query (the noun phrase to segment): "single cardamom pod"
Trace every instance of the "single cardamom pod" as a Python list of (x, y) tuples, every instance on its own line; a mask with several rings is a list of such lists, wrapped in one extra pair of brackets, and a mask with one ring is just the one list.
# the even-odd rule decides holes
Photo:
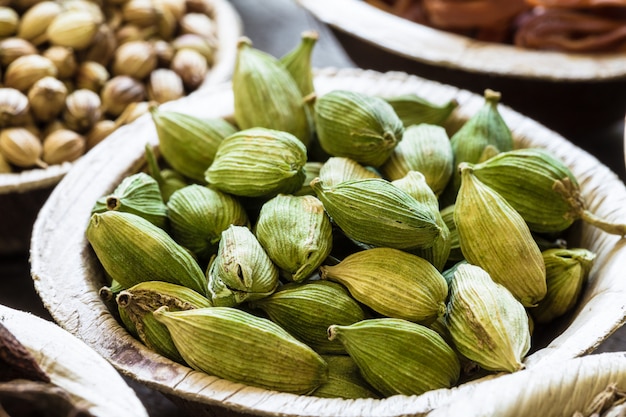
[[(486, 88), (484, 95), (484, 105), (468, 120), (461, 127), (450, 139), (454, 157), (454, 167), (458, 167), (461, 162), (477, 163), (487, 159), (497, 153), (513, 150), (513, 139), (509, 128), (498, 111), (498, 107), (501, 97), (500, 93)], [(461, 183), (460, 174), (456, 168), (453, 172), (452, 179), (447, 187), (445, 205), (453, 203)]]
[(205, 172), (213, 162), (218, 148), (223, 139), (236, 133), (236, 128), (222, 118), (203, 118), (183, 113), (163, 110), (156, 106), (151, 106), (150, 111), (157, 131), (159, 142), (159, 149), (163, 158), (171, 167), (184, 175), (197, 181), (205, 182)]
[(376, 393), (372, 387), (367, 383), (361, 375), (358, 367), (352, 358), (347, 355), (322, 355), (328, 366), (328, 381), (315, 390), (311, 395), (316, 397), (325, 398), (340, 398), (347, 399), (370, 398), (380, 398), (380, 395)]
[(406, 129), (402, 139), (389, 158), (381, 168), (382, 173), (391, 180), (397, 180), (402, 178), (410, 171), (418, 171), (424, 175), (428, 184), (437, 196), (442, 193), (453, 174), (453, 163), (454, 157), (448, 135), (443, 127), (429, 124), (412, 125)]
[(176, 312), (168, 312), (166, 307), (162, 307), (153, 313), (156, 319), (166, 325), (180, 354), (192, 368), (232, 381), (272, 390), (302, 394), (310, 393), (328, 380), (327, 365), (323, 358), (309, 347), (296, 339), (275, 323), (234, 308), (224, 307), (202, 308)]
[(530, 348), (530, 333), (527, 313), (522, 304), (503, 286), (493, 281), (489, 274), (480, 267), (469, 264), (462, 264), (455, 270), (450, 289), (450, 293), (445, 321), (455, 346), (461, 354), (488, 370), (514, 372), (523, 368), (522, 360)]
[(546, 294), (546, 275), (544, 263), (540, 250), (523, 218), (503, 197), (476, 178), (469, 164), (461, 164), (462, 180), (454, 210), (454, 219), (457, 229), (461, 251), (469, 263), (479, 266), (489, 273), (494, 281), (505, 286), (526, 307), (535, 306)]
[(20, 168), (32, 168), (36, 166), (42, 168), (46, 168), (47, 164), (41, 159), (43, 150), (42, 144), (39, 138), (32, 133), (28, 129), (21, 127), (14, 127), (10, 128), (5, 128), (0, 130), (0, 151), (6, 161)]
[(329, 157), (323, 164), (319, 173), (319, 177), (322, 182), (328, 186), (332, 186), (345, 181), (356, 180), (371, 178), (380, 178), (381, 176), (376, 172), (363, 166), (357, 162), (349, 158), (341, 157)]
[(86, 143), (84, 136), (72, 130), (66, 129), (58, 129), (46, 136), (43, 141), (42, 160), (50, 165), (60, 164), (66, 162), (72, 162), (78, 159), (85, 153)]
[(211, 256), (217, 253), (219, 243), (223, 231), (227, 229), (230, 225), (245, 226), (249, 225), (248, 217), (242, 204), (233, 196), (211, 188), (197, 184), (190, 184), (172, 193), (167, 204), (171, 228), (171, 234), (178, 243), (190, 250), (201, 260), (208, 262)]
[(261, 127), (290, 133), (300, 140), (307, 147), (312, 135), (310, 120), (302, 96), (296, 82), (286, 68), (274, 57), (253, 47), (250, 39), (244, 37), (239, 40), (235, 69), (232, 78), (234, 98), (234, 114), (237, 124), (243, 129)]
[(451, 387), (457, 382), (460, 375), (460, 365), (457, 356), (448, 344), (434, 331), (422, 325), (396, 318), (382, 318), (366, 320), (347, 326), (331, 325), (328, 330), (329, 340), (339, 339), (359, 368), (364, 379), (384, 396), (400, 395), (419, 395), (431, 390)]
[(580, 296), (583, 286), (587, 281), (591, 269), (596, 258), (596, 254), (584, 248), (568, 248), (564, 249), (549, 249), (542, 252), (546, 268), (547, 295), (539, 302), (538, 306), (529, 310), (533, 318), (540, 323), (546, 323), (570, 311), (576, 304)]
[(506, 152), (482, 163), (473, 165), (474, 175), (505, 198), (522, 216), (532, 231), (542, 233), (557, 233), (566, 229), (575, 221), (579, 219), (608, 233), (626, 236), (626, 224), (599, 218), (588, 209), (576, 178), (567, 166), (548, 151), (540, 148), (525, 148)]
[(314, 107), (316, 132), (322, 149), (330, 155), (350, 158), (364, 165), (379, 167), (386, 161), (403, 137), (404, 126), (390, 105), (381, 98), (358, 92), (342, 90), (335, 90), (316, 98)]
[(260, 309), (267, 314), (270, 320), (278, 324), (291, 334), (321, 354), (346, 354), (343, 346), (338, 340), (330, 341), (327, 335), (327, 329), (331, 324), (348, 325), (365, 319), (365, 313), (358, 303), (353, 299), (344, 287), (333, 282), (321, 281), (317, 280), (299, 284), (293, 283), (287, 284), (271, 295), (250, 303), (251, 307)]
[(440, 271), (442, 271), (449, 257), (451, 248), (450, 231), (440, 212), (438, 199), (428, 183), (426, 178), (421, 172), (415, 171), (409, 171), (404, 177), (390, 182), (395, 186), (405, 191), (419, 202), (429, 207), (437, 225), (441, 228), (441, 233), (435, 240), (432, 246), (428, 248), (418, 248), (410, 251), (411, 252), (429, 261)]
[(312, 181), (311, 185), (331, 219), (350, 239), (369, 245), (405, 249), (425, 248), (433, 245), (438, 236), (442, 233), (430, 209), (417, 201), (409, 194), (385, 180), (376, 178), (360, 180), (346, 181), (333, 186), (326, 186), (319, 178)]
[(285, 67), (297, 84), (303, 98), (315, 92), (312, 68), (312, 54), (315, 46), (319, 38), (319, 34), (315, 31), (306, 31), (301, 33), (301, 38), (299, 44), (279, 59), (280, 63)]
[(159, 68), (151, 72), (148, 83), (147, 92), (148, 98), (157, 102), (158, 103), (162, 103), (183, 97), (185, 93), (183, 82), (179, 75), (167, 68)]
[(384, 98), (394, 109), (399, 118), (401, 119), (405, 127), (422, 124), (442, 125), (458, 106), (458, 101), (454, 99), (449, 100), (441, 104), (434, 103), (416, 94), (405, 94), (397, 96), (387, 97)]
[(289, 281), (301, 282), (310, 277), (318, 268), (330, 253), (332, 248), (332, 226), (320, 200), (313, 196), (296, 196), (279, 194), (262, 205), (255, 227), (254, 233), (272, 261), (279, 267), (282, 277)]
[(172, 194), (176, 191), (190, 184), (187, 181), (183, 175), (173, 169), (169, 168), (161, 169), (158, 164), (151, 145), (146, 143), (145, 150), (146, 160), (148, 164), (147, 168), (150, 175), (157, 181), (161, 194), (163, 202), (167, 204)]
[(87, 228), (87, 238), (104, 269), (112, 278), (126, 288), (145, 281), (163, 281), (185, 286), (194, 290), (203, 295), (207, 294), (206, 278), (196, 261), (186, 249), (179, 245), (164, 231), (138, 215), (117, 211), (108, 211), (101, 213), (93, 213)]
[(293, 135), (287, 132), (268, 129), (259, 127), (239, 131), (224, 139), (219, 146), (212, 164), (207, 169), (205, 175), (206, 181), (211, 185), (225, 192), (239, 196), (250, 197), (272, 197), (280, 193), (289, 194), (300, 189), (305, 177), (304, 166), (307, 160), (307, 153), (304, 144)]
[(460, 246), (458, 232), (456, 228), (456, 224), (454, 222), (454, 203), (441, 209), (440, 212), (442, 219), (446, 224), (448, 228), (449, 232), (450, 252), (448, 256), (448, 261), (455, 263), (465, 259), (464, 258)]
[(126, 177), (109, 195), (99, 198), (93, 208), (91, 213), (102, 213), (111, 210), (115, 210), (134, 214), (140, 216), (161, 229), (166, 229), (168, 222), (168, 210), (162, 199), (158, 184), (155, 179), (146, 173), (140, 172)]
[(84, 133), (90, 130), (102, 117), (102, 103), (99, 95), (91, 90), (85, 89), (79, 89), (71, 92), (67, 97), (65, 101), (65, 106), (63, 110), (62, 117), (67, 126), (71, 129), (80, 133)]
[(167, 306), (170, 311), (191, 310), (189, 309), (212, 307), (210, 300), (195, 291), (180, 285), (157, 281), (147, 281), (135, 285), (125, 290), (120, 291), (116, 298), (119, 311), (124, 311), (126, 319), (132, 322), (131, 327), (136, 333), (139, 339), (147, 346), (158, 353), (180, 363), (185, 362), (178, 352), (165, 325), (155, 320), (152, 313), (162, 306)]
[(52, 76), (46, 76), (35, 82), (28, 92), (28, 99), (33, 116), (40, 122), (49, 122), (57, 118), (64, 109), (68, 92), (67, 88), (64, 83)]
[(325, 265), (320, 268), (321, 278), (337, 282), (345, 286), (355, 299), (384, 316), (404, 319), (427, 325), (445, 313), (445, 303), (448, 292), (447, 283), (439, 271), (429, 262), (415, 255), (391, 248), (374, 248), (353, 253), (335, 265)]
[(232, 307), (247, 301), (251, 301), (268, 296), (276, 290), (279, 284), (279, 272), (252, 232), (245, 226), (232, 225), (223, 231), (220, 239), (217, 253), (212, 259), (207, 269), (208, 287), (211, 299), (215, 305)]

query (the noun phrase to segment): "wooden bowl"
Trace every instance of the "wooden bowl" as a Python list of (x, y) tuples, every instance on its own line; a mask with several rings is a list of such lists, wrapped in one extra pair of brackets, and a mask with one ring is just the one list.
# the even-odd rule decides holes
[(621, 120), (626, 110), (626, 53), (583, 54), (533, 50), (503, 44), (480, 41), (416, 23), (389, 13), (361, 0), (295, 0), (304, 8), (331, 27), (348, 54), (359, 67), (381, 71), (398, 70), (480, 93), (487, 87), (502, 92), (503, 102), (539, 122), (566, 135), (580, 133), (581, 129), (593, 129)]
[[(0, 173), (0, 205), (3, 215), (0, 224), (0, 254), (8, 254), (28, 251), (32, 228), (36, 215), (54, 187), (74, 163), (67, 162), (44, 169), (37, 168), (17, 173), (4, 174)], [(227, 0), (205, 0), (214, 6), (215, 13), (214, 17), (217, 35), (218, 43), (213, 65), (200, 89), (207, 88), (230, 79), (234, 68), (237, 42), (243, 31), (241, 20), (237, 12)]]
[(32, 314), (0, 305), (0, 322), (33, 357), (41, 369), (50, 378), (50, 383), (66, 391), (70, 396), (74, 405), (83, 407), (93, 415), (104, 417), (109, 416), (148, 417), (147, 412), (135, 393), (127, 384), (114, 367), (83, 342), (53, 323)]
[[(84, 235), (95, 200), (114, 189), (124, 177), (139, 170), (144, 164), (144, 147), (146, 143), (158, 145), (156, 131), (149, 116), (143, 116), (137, 121), (114, 132), (106, 142), (77, 162), (55, 189), (43, 207), (34, 225), (31, 249), (31, 271), (35, 287), (45, 306), (60, 325), (90, 345), (124, 374), (163, 393), (194, 411), (195, 415), (240, 415), (246, 413), (258, 415), (305, 416), (400, 416), (429, 411), (453, 398), (457, 390), (438, 390), (419, 396), (396, 396), (381, 400), (356, 400), (324, 399), (273, 392), (223, 380), (175, 363), (151, 351), (127, 333), (116, 320), (97, 292), (105, 282), (102, 268)], [(570, 242), (593, 251), (598, 255), (587, 286), (575, 311), (559, 324), (554, 326), (525, 362), (528, 369), (550, 367), (556, 362), (589, 353), (624, 323), (626, 307), (626, 282), (623, 278), (626, 261), (626, 241), (583, 224), (576, 227)], [(512, 131), (518, 147), (538, 146), (546, 148), (566, 163), (579, 180), (590, 210), (610, 221), (626, 219), (626, 188), (613, 172), (592, 156), (544, 126), (502, 105), (500, 111)], [(440, 105), (454, 97), (460, 105), (451, 117), (450, 128), (458, 127), (483, 105), (482, 96), (400, 72), (381, 73), (369, 70), (325, 68), (316, 72), (315, 85), (319, 95), (339, 88), (388, 96), (414, 92)], [(206, 90), (167, 104), (163, 108), (209, 117), (226, 117), (233, 113), (232, 85), (228, 82), (210, 91)]]

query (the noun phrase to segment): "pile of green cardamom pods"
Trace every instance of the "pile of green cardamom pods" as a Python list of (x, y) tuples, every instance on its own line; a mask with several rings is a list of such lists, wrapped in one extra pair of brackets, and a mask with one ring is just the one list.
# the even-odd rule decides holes
[(255, 49), (247, 38), (241, 39), (233, 78), (234, 112), (232, 120), (198, 117), (152, 107), (151, 113), (159, 137), (159, 158), (150, 145), (146, 146), (147, 170), (127, 176), (112, 193), (96, 201), (86, 235), (110, 282), (100, 291), (104, 299), (114, 300), (120, 319), (128, 331), (153, 350), (173, 360), (209, 374), (256, 387), (320, 397), (380, 398), (398, 394), (411, 395), (453, 386), (473, 375), (520, 370), (532, 344), (530, 339), (535, 323), (542, 325), (569, 312), (577, 302), (596, 256), (585, 248), (568, 247), (563, 235), (575, 221), (586, 221), (608, 232), (625, 235), (626, 227), (601, 220), (587, 210), (576, 179), (565, 164), (543, 149), (514, 149), (511, 132), (498, 111), (499, 93), (487, 89), (483, 106), (450, 137), (442, 125), (459, 104), (454, 100), (440, 106), (414, 94), (386, 98), (338, 89), (316, 96), (310, 58), (317, 37), (315, 33), (303, 33), (300, 44), (280, 59)]

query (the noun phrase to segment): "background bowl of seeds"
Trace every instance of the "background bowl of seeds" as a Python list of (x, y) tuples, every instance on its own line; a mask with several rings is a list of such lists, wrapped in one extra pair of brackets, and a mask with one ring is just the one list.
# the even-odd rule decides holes
[(176, 99), (229, 78), (233, 68), (236, 41), (242, 30), (239, 16), (228, 2), (219, 0), (146, 2), (140, 1), (108, 2), (98, 3), (77, 0), (62, 2), (13, 2), (1, 8), (3, 30), (0, 39), (0, 51), (2, 70), (0, 145), (0, 201), (5, 209), (5, 218), (0, 226), (0, 253), (27, 250), (32, 224), (37, 212), (54, 186), (66, 173), (74, 162), (120, 126), (129, 122), (147, 110), (148, 101), (161, 102)]
[[(470, 3), (445, 0), (354, 0), (330, 1), (298, 0), (299, 4), (332, 28), (350, 56), (359, 66), (381, 71), (399, 70), (480, 93), (486, 88), (496, 89), (506, 95), (508, 104), (543, 124), (567, 136), (578, 133), (586, 128), (597, 128), (621, 120), (620, 114), (626, 107), (624, 92), (626, 88), (626, 56), (623, 52), (624, 2), (565, 1), (483, 0)], [(524, 36), (537, 42), (514, 44), (514, 29), (523, 23), (529, 23)], [(578, 120), (574, 128), (570, 120)]]
[[(247, 65), (240, 65), (231, 82), (169, 103), (115, 131), (106, 142), (79, 160), (54, 190), (35, 221), (31, 249), (31, 270), (36, 290), (55, 320), (64, 328), (86, 342), (124, 374), (161, 392), (198, 415), (280, 415), (287, 416), (420, 415), (453, 403), (457, 393), (483, 383), (468, 380), (505, 378), (524, 372), (550, 370), (560, 361), (587, 355), (624, 323), (625, 281), (621, 279), (626, 255), (622, 238), (626, 189), (617, 176), (593, 157), (549, 129), (498, 102), (499, 95), (490, 89), (483, 96), (400, 72), (381, 73), (369, 70), (328, 68), (317, 70), (314, 77), (316, 128), (322, 145), (322, 105), (332, 107), (346, 98), (352, 100), (342, 114), (366, 107), (367, 97), (398, 98), (419, 105), (431, 124), (442, 123), (446, 134), (453, 135), (481, 120), (510, 130), (513, 147), (543, 158), (537, 167), (552, 166), (571, 173), (558, 190), (580, 188), (579, 202), (584, 200), (585, 220), (560, 217), (555, 222), (566, 224), (564, 233), (541, 233), (542, 239), (523, 238), (524, 243), (556, 256), (539, 261), (546, 269), (571, 278), (548, 284), (548, 288), (570, 288), (564, 294), (548, 297), (540, 278), (527, 295), (513, 296), (494, 284), (479, 299), (465, 296), (462, 288), (489, 282), (479, 266), (457, 264), (434, 267), (441, 246), (434, 244), (418, 253), (383, 247), (376, 239), (391, 238), (390, 246), (401, 245), (404, 225), (413, 224), (400, 206), (411, 200), (380, 177), (338, 183), (337, 190), (365, 183), (377, 198), (356, 197), (357, 208), (334, 210), (342, 204), (323, 183), (331, 184), (333, 175), (312, 181), (305, 198), (310, 228), (317, 230), (325, 211), (332, 217), (332, 251), (303, 243), (280, 249), (269, 261), (254, 239), (265, 229), (270, 242), (283, 242), (301, 235), (299, 223), (290, 223), (289, 193), (275, 196), (282, 208), (265, 211), (266, 197), (254, 197), (275, 157), (291, 159), (274, 167), (293, 189), (291, 176), (284, 173), (302, 165), (304, 145), (293, 135), (256, 128), (243, 128), (245, 115), (254, 113), (254, 94), (242, 100), (236, 86), (249, 81), (262, 89), (264, 75), (275, 81), (279, 72), (268, 56), (251, 52), (249, 42), (241, 41), (239, 51), (246, 51)], [(206, 228), (206, 223), (228, 218), (218, 248), (205, 252), (209, 239), (179, 245), (156, 225), (169, 217), (170, 226), (186, 223), (179, 212), (195, 213), (201, 193), (210, 190), (200, 180), (178, 182), (148, 179), (151, 175), (174, 178), (171, 166), (191, 167), (190, 160), (171, 150), (183, 119), (188, 133), (206, 130), (188, 127), (195, 118), (228, 121), (232, 129), (206, 173), (212, 184), (229, 183), (233, 194), (245, 190), (250, 197), (216, 199), (225, 208), (208, 217), (201, 208), (187, 233)], [(394, 281), (372, 280), (355, 303), (336, 280), (361, 267), (359, 276), (399, 265), (424, 272), (420, 282), (430, 282), (425, 299), (439, 298), (418, 325), (387, 309), (412, 291), (394, 286)], [(481, 303), (472, 309), (490, 334), (500, 325), (513, 339), (478, 346), (454, 335), (470, 335), (466, 320), (452, 320), (462, 302)], [(309, 300), (290, 321), (257, 309), (278, 286), (291, 304)], [(367, 346), (364, 351), (377, 351), (375, 363), (355, 359), (360, 355), (343, 343), (351, 334)], [(374, 232), (358, 235), (348, 220), (369, 213), (365, 223), (377, 228), (390, 211), (392, 219)], [(498, 204), (508, 214), (491, 218), (485, 225), (466, 228), (465, 233), (487, 227), (523, 229), (519, 222), (501, 222), (512, 213)], [(267, 272), (287, 252), (290, 259), (304, 259), (294, 273)], [(526, 255), (512, 256), (505, 250), (503, 269), (536, 268)], [(329, 326), (322, 323), (333, 310), (349, 323), (366, 322), (361, 331), (349, 332), (350, 325)], [(321, 337), (302, 343), (309, 333), (297, 330), (322, 316)], [(343, 354), (320, 357), (316, 352), (330, 340), (344, 344)], [(313, 141), (306, 150), (308, 162), (332, 160)], [(503, 299), (511, 303), (505, 320), (484, 302)], [(133, 204), (132, 189), (159, 196), (149, 204)], [(556, 310), (529, 307), (541, 297), (557, 299)], [(441, 353), (424, 367), (424, 354), (414, 347), (426, 345)], [(522, 242), (494, 232), (481, 242)], [(134, 282), (127, 279), (149, 270), (148, 277), (169, 282)], [(310, 282), (288, 282), (315, 259), (316, 265), (300, 277)], [(236, 75), (249, 65), (259, 77), (246, 79)], [(266, 211), (283, 212), (270, 223), (260, 221)], [(150, 212), (151, 222), (120, 211)], [(499, 357), (504, 350), (504, 366), (486, 363), (483, 359)], [(484, 208), (456, 224), (495, 212)], [(247, 219), (233, 204), (234, 200), (245, 201)], [(527, 185), (529, 180), (511, 183), (516, 195)], [(165, 185), (177, 187), (164, 207)], [(254, 259), (253, 279), (241, 258)], [(154, 278), (174, 264), (179, 273)], [(248, 241), (256, 249), (227, 251)], [(300, 297), (296, 291), (303, 286), (317, 296)], [(418, 367), (422, 371), (400, 372), (397, 365)], [(444, 278), (452, 272), (449, 302)], [(391, 327), (398, 337), (386, 336), (381, 327)], [(309, 184), (298, 167), (299, 185)], [(377, 256), (358, 266), (363, 254)], [(405, 203), (384, 203), (400, 196)], [(443, 234), (443, 213), (436, 228)], [(450, 346), (464, 351), (457, 359)], [(375, 105), (391, 117), (387, 105)], [(103, 233), (109, 224), (117, 235)], [(154, 159), (170, 161), (159, 168)], [(365, 172), (353, 167), (339, 172)], [(391, 352), (405, 352), (401, 361)], [(163, 253), (176, 252), (177, 261)], [(406, 132), (400, 143), (411, 141)], [(188, 158), (202, 153), (198, 147)], [(315, 175), (313, 163), (306, 173)]]

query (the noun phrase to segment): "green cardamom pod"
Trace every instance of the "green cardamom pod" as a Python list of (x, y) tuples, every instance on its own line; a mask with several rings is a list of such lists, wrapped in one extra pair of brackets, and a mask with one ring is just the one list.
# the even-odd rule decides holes
[(164, 231), (141, 217), (133, 214), (116, 211), (108, 211), (103, 213), (96, 213), (92, 215), (86, 230), (87, 238), (106, 273), (126, 288), (145, 281), (163, 281), (186, 286), (206, 296), (207, 290), (206, 279), (198, 264), (189, 251), (175, 242), (173, 238)]
[(425, 205), (420, 203), (407, 193), (384, 179), (370, 179), (347, 181), (328, 187), (319, 178), (312, 181), (311, 185), (331, 219), (349, 238), (367, 245), (405, 249), (425, 248), (432, 246), (437, 238), (442, 232), (431, 210)]
[(458, 232), (456, 228), (456, 224), (454, 222), (454, 203), (441, 209), (440, 213), (443, 220), (448, 227), (449, 233), (450, 251), (448, 257), (448, 262), (455, 263), (464, 260), (464, 258), (460, 246)]
[(401, 119), (405, 127), (422, 124), (442, 125), (459, 105), (457, 99), (451, 99), (441, 104), (434, 103), (416, 94), (404, 94), (398, 96), (386, 97), (384, 98), (394, 109), (399, 118)]
[(304, 169), (305, 174), (305, 178), (303, 184), (300, 189), (292, 194), (299, 196), (306, 195), (315, 195), (314, 191), (310, 185), (311, 181), (319, 176), (320, 169), (323, 165), (323, 162), (315, 161), (308, 160), (305, 164)]
[(174, 169), (184, 175), (196, 181), (205, 182), (204, 173), (213, 162), (217, 149), (224, 138), (236, 132), (236, 128), (222, 118), (203, 118), (178, 112), (163, 110), (156, 106), (151, 106), (150, 112), (156, 128), (159, 142), (159, 150), (164, 160)]
[(326, 186), (333, 186), (342, 182), (353, 180), (372, 178), (381, 178), (381, 175), (374, 171), (363, 166), (357, 162), (349, 158), (341, 157), (329, 157), (323, 164), (319, 172), (319, 177)]
[(473, 166), (474, 175), (505, 198), (522, 216), (532, 230), (541, 233), (554, 233), (563, 231), (575, 221), (580, 219), (608, 233), (624, 236), (626, 232), (626, 224), (612, 222), (599, 218), (589, 211), (576, 178), (567, 166), (548, 151), (540, 148), (526, 148), (509, 151)]
[(310, 393), (328, 380), (327, 365), (323, 358), (309, 347), (296, 339), (275, 323), (234, 308), (226, 307), (209, 307), (175, 312), (167, 311), (167, 307), (162, 307), (153, 313), (156, 319), (167, 326), (175, 345), (183, 358), (194, 369), (232, 381), (272, 390), (301, 394)]
[(399, 319), (387, 318), (365, 320), (348, 326), (329, 326), (328, 333), (331, 340), (336, 338), (341, 341), (359, 368), (364, 379), (373, 387), (384, 396), (400, 395), (419, 395), (431, 390), (450, 387), (457, 383), (460, 373), (460, 363), (452, 348), (434, 331), (422, 325)]
[(409, 320), (428, 325), (445, 312), (445, 303), (448, 292), (448, 286), (443, 276), (431, 263), (415, 255), (391, 248), (374, 248), (351, 254), (335, 265), (325, 265), (320, 268), (321, 278), (337, 282), (345, 286), (355, 299), (384, 316)]
[(280, 61), (274, 57), (253, 47), (250, 39), (243, 37), (238, 43), (237, 56), (232, 80), (234, 99), (234, 115), (238, 126), (242, 129), (260, 127), (287, 132), (299, 139), (307, 147), (312, 135), (310, 117), (297, 83), (290, 73)]
[(529, 310), (533, 318), (540, 323), (546, 323), (570, 311), (576, 304), (580, 296), (583, 286), (587, 281), (589, 273), (596, 257), (595, 253), (583, 248), (569, 248), (565, 249), (549, 249), (542, 252), (546, 268), (547, 295), (539, 302), (538, 306)]
[(111, 210), (130, 213), (137, 215), (147, 220), (156, 226), (163, 229), (167, 227), (168, 217), (167, 208), (163, 201), (161, 194), (160, 189), (156, 180), (146, 173), (137, 173), (124, 178), (111, 194), (98, 199), (92, 210), (92, 213), (102, 213)]
[(254, 231), (256, 237), (270, 258), (278, 267), (282, 277), (288, 281), (301, 282), (310, 277), (318, 268), (331, 252), (333, 240), (331, 223), (320, 200), (313, 196), (297, 196), (280, 194), (265, 203), (261, 208)]
[(298, 45), (279, 59), (280, 63), (285, 67), (297, 84), (303, 98), (315, 92), (312, 67), (312, 54), (315, 46), (319, 38), (319, 34), (315, 31), (303, 31)]
[(208, 288), (212, 302), (217, 306), (235, 306), (247, 301), (252, 301), (272, 294), (277, 288), (279, 284), (279, 274), (278, 270), (254, 235), (247, 227), (232, 225), (222, 232), (217, 253), (211, 260), (207, 269)]
[(151, 145), (146, 143), (145, 148), (145, 154), (148, 167), (147, 167), (149, 175), (155, 179), (160, 189), (162, 199), (164, 203), (167, 203), (170, 197), (173, 192), (188, 185), (187, 181), (183, 175), (173, 169), (169, 168), (160, 169), (157, 160)]
[(316, 98), (314, 107), (315, 115), (315, 125), (320, 147), (331, 156), (347, 157), (367, 166), (379, 167), (386, 161), (402, 138), (404, 130), (404, 126), (390, 105), (381, 98), (358, 92), (342, 90), (335, 90)]
[(191, 184), (174, 192), (167, 204), (170, 221), (172, 237), (180, 244), (190, 250), (201, 260), (208, 261), (217, 251), (222, 232), (232, 224), (240, 226), (248, 226), (249, 222), (246, 212), (242, 204), (232, 195), (198, 184)]
[(449, 137), (443, 127), (428, 124), (412, 125), (406, 129), (402, 139), (389, 158), (381, 168), (384, 175), (391, 180), (397, 180), (402, 178), (410, 171), (418, 171), (424, 175), (428, 184), (437, 196), (443, 192), (453, 173), (453, 165), (454, 157)]
[(319, 353), (328, 354), (345, 354), (345, 349), (339, 341), (329, 341), (327, 335), (327, 329), (332, 324), (348, 325), (365, 319), (365, 313), (358, 303), (353, 299), (344, 287), (337, 283), (317, 280), (304, 283), (293, 283), (285, 285), (271, 295), (249, 304), (253, 307), (263, 310), (271, 320)]
[(268, 129), (259, 127), (240, 131), (223, 140), (218, 149), (214, 161), (205, 173), (206, 181), (211, 185), (220, 190), (234, 195), (246, 197), (272, 197), (280, 193), (289, 194), (295, 192), (301, 188), (306, 175), (304, 169), (307, 159), (306, 147), (296, 137), (287, 132)]
[(487, 272), (478, 266), (463, 263), (456, 269), (452, 280), (445, 322), (455, 346), (461, 354), (478, 364), (485, 370), (513, 372), (523, 368), (522, 360), (529, 350), (531, 341), (528, 317), (524, 306), (503, 286), (494, 282)]
[(454, 219), (457, 229), (461, 251), (468, 262), (486, 270), (494, 281), (503, 285), (526, 307), (536, 306), (546, 293), (546, 274), (542, 254), (526, 223), (519, 213), (499, 194), (476, 178), (469, 164), (461, 164), (462, 180), (454, 210)]
[(352, 358), (347, 355), (322, 355), (328, 366), (328, 381), (315, 390), (311, 395), (316, 397), (327, 398), (340, 398), (347, 399), (370, 398), (380, 398), (380, 395), (376, 393), (372, 387), (367, 383), (361, 375), (358, 367)]

